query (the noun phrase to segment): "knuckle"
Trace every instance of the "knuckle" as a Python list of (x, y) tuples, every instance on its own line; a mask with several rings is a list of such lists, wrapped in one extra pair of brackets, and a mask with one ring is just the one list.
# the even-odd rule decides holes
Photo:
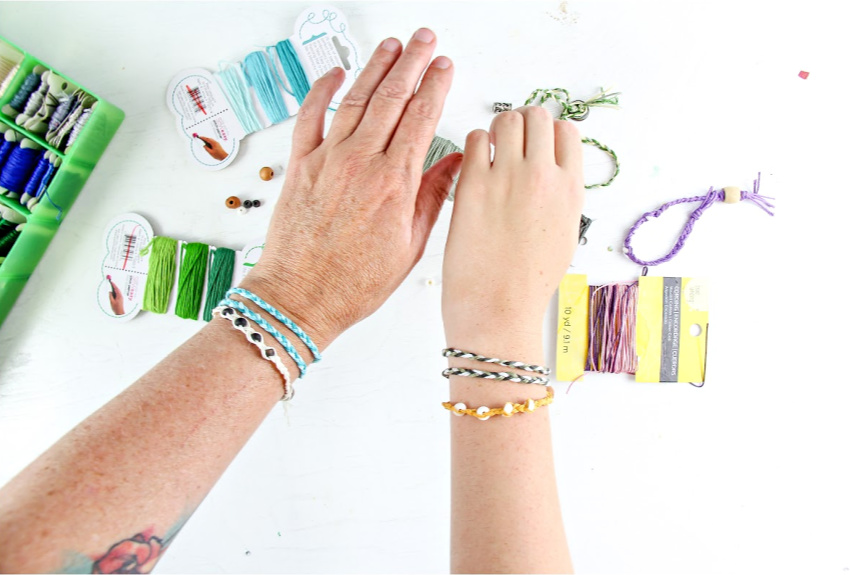
[(468, 133), (467, 139), (469, 143), (474, 144), (479, 143), (486, 140), (489, 143), (489, 134), (486, 130), (480, 129), (476, 129)]
[(493, 125), (497, 127), (500, 126), (520, 126), (524, 122), (522, 114), (513, 110), (499, 113), (493, 121)]
[(406, 100), (409, 96), (408, 89), (404, 82), (396, 80), (384, 80), (380, 85), (376, 91), (376, 95), (387, 101), (400, 102)]
[(365, 108), (367, 105), (369, 100), (369, 96), (359, 91), (350, 90), (343, 98), (341, 102), (341, 106), (357, 108)]
[(555, 120), (555, 128), (564, 136), (575, 139), (580, 137), (578, 129), (574, 123), (570, 121), (566, 120), (559, 120)]
[(421, 119), (428, 120), (434, 120), (438, 119), (440, 112), (440, 106), (435, 102), (426, 98), (415, 98), (408, 104), (408, 112)]
[(551, 119), (551, 116), (549, 112), (541, 106), (525, 106), (520, 109), (522, 114), (523, 114), (528, 118), (538, 121), (544, 120)]

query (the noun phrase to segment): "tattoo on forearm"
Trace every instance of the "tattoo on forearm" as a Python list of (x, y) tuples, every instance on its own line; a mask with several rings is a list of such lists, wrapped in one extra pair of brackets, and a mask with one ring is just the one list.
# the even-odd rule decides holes
[(102, 556), (94, 562), (91, 573), (149, 573), (166, 547), (161, 539), (144, 533), (139, 533), (130, 538), (116, 543)]
[(114, 573), (118, 574), (133, 573), (150, 573), (154, 566), (173, 540), (188, 518), (179, 522), (161, 537), (155, 536), (153, 527), (114, 544), (102, 555), (89, 557), (76, 553), (70, 554), (62, 571), (66, 573), (90, 573), (97, 574)]

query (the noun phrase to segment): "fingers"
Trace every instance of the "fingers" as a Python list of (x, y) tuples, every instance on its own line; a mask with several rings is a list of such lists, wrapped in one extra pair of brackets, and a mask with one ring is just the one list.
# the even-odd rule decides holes
[(293, 133), (293, 139), (292, 158), (304, 157), (318, 147), (323, 142), (324, 120), (326, 111), (333, 96), (341, 85), (345, 78), (344, 71), (336, 66), (315, 82), (308, 93), (298, 113)]
[(463, 173), (470, 173), (490, 167), (490, 137), (487, 131), (479, 129), (470, 132), (467, 136), (464, 150), (463, 163)]
[[(466, 202), (466, 196), (470, 191), (473, 197), (477, 196), (476, 189), (480, 192), (481, 186), (476, 186), (474, 182), (481, 182), (486, 175), (491, 166), (490, 157), (490, 134), (482, 128), (469, 132), (466, 139), (460, 176), (455, 194), (455, 210), (462, 204)], [(466, 182), (472, 182), (472, 186), (467, 186)]]
[(422, 28), (415, 33), (405, 49), (386, 76), (376, 88), (369, 102), (364, 115), (355, 133), (362, 138), (364, 145), (376, 150), (386, 150), (406, 107), (412, 96), (422, 74), (428, 65), (434, 50), (436, 37), (433, 32), (426, 28)]
[(395, 63), (401, 53), (402, 45), (400, 41), (394, 38), (388, 38), (379, 45), (349, 91), (343, 98), (336, 112), (327, 137), (332, 142), (342, 141), (351, 135), (359, 124), (375, 90)]
[(443, 204), (449, 193), (454, 180), (461, 168), (463, 155), (459, 153), (453, 153), (442, 158), (423, 174), (416, 201), (416, 205), (413, 223), (414, 239), (420, 252), (424, 247), (428, 237), (438, 217)]
[(554, 152), (556, 161), (559, 166), (577, 174), (582, 173), (583, 168), (581, 136), (574, 123), (564, 120), (556, 120), (554, 123)]
[(420, 170), (434, 135), (453, 76), (453, 68), (451, 60), (443, 55), (433, 61), (426, 71), (417, 90), (404, 111), (400, 122), (393, 136), (387, 151), (388, 155), (412, 163), (418, 164)]
[(508, 164), (518, 160), (522, 160), (524, 156), (524, 146), (525, 132), (523, 115), (516, 111), (506, 111), (496, 115), (491, 124), (490, 137), (495, 149), (493, 164), (497, 166), (501, 164)]
[(524, 149), (525, 157), (533, 160), (554, 161), (554, 122), (550, 113), (545, 109), (539, 106), (523, 106), (516, 111), (523, 116), (525, 129), (525, 144)]

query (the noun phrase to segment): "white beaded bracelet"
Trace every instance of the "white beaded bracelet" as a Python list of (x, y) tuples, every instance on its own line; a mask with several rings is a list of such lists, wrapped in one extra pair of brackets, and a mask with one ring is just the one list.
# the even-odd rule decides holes
[(294, 395), (294, 389), (290, 382), (292, 381), (290, 373), (286, 366), (282, 362), (280, 356), (274, 348), (267, 346), (264, 342), (262, 333), (255, 331), (251, 326), (249, 320), (244, 317), (231, 307), (225, 306), (218, 306), (212, 310), (212, 314), (229, 320), (234, 328), (245, 334), (247, 341), (259, 349), (262, 358), (272, 362), (281, 375), (283, 380), (283, 401), (289, 401)]

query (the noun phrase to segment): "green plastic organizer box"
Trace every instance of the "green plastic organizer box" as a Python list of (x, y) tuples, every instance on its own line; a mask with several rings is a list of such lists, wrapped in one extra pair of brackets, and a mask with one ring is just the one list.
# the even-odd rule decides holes
[[(56, 154), (63, 159), (45, 192), (53, 202), (41, 200), (33, 208), (32, 212), (15, 200), (0, 195), (0, 204), (9, 207), (26, 217), (26, 224), (10, 252), (0, 265), (0, 326), (4, 320), (43, 255), (61, 223), (125, 116), (123, 111), (19, 48), (0, 35), (0, 55), (19, 63), (19, 68), (6, 90), (0, 97), (0, 109), (10, 102), (27, 76), (35, 67), (40, 65), (54, 71), (69, 83), (68, 92), (78, 87), (96, 99), (91, 115), (75, 141), (66, 152), (61, 152), (49, 144), (40, 136), (29, 132), (16, 124), (14, 119), (0, 113), (0, 135), (10, 128), (40, 145), (43, 149)], [(52, 203), (62, 208), (61, 213)]]

